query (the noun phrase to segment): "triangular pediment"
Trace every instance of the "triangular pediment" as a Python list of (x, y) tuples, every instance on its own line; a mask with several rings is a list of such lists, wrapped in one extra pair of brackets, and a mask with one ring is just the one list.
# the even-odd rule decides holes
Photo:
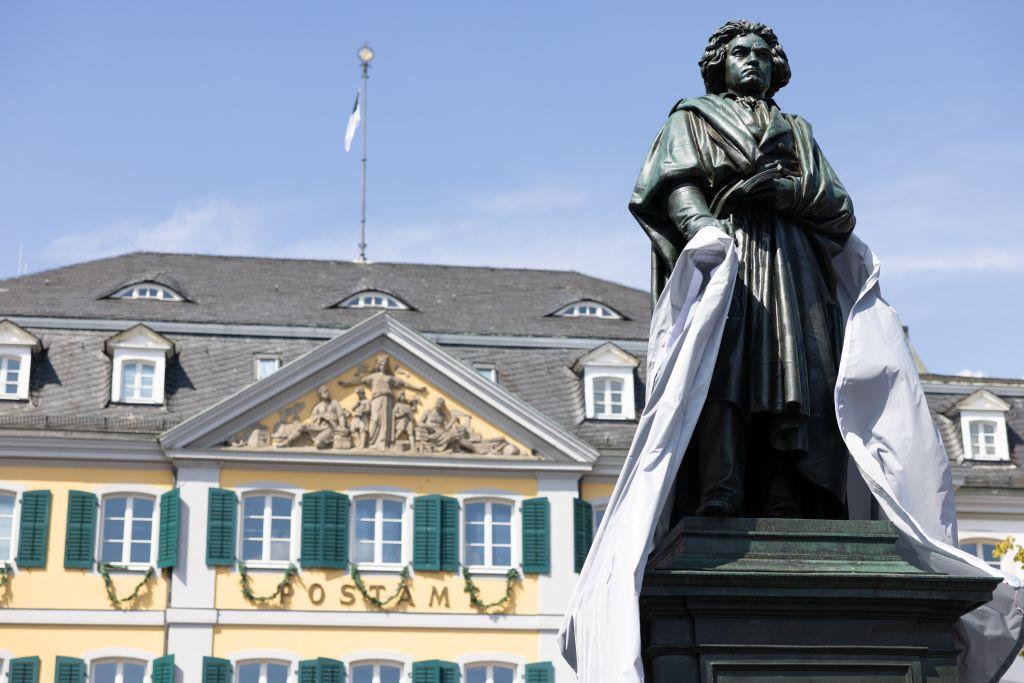
[(1006, 412), (1011, 408), (1010, 404), (994, 394), (984, 389), (980, 389), (968, 397), (958, 402), (955, 407), (958, 411), (991, 411)]
[(568, 462), (594, 462), (596, 450), (425, 338), (383, 313), (343, 333), (278, 371), (165, 433), (160, 442), (169, 450), (212, 449), (239, 454), (279, 455), (282, 461), (294, 456), (437, 458)]
[(636, 368), (639, 364), (639, 359), (623, 350), (610, 341), (592, 350), (580, 358), (576, 364), (578, 368), (589, 366), (616, 367)]
[(6, 347), (17, 346), (21, 346), (28, 347), (37, 352), (41, 347), (41, 343), (39, 339), (23, 328), (7, 319), (4, 319), (0, 321), (0, 346)]
[(120, 348), (141, 349), (147, 350), (162, 351), (169, 354), (174, 350), (174, 344), (170, 340), (142, 324), (138, 324), (106, 340), (106, 347), (109, 353), (112, 349)]

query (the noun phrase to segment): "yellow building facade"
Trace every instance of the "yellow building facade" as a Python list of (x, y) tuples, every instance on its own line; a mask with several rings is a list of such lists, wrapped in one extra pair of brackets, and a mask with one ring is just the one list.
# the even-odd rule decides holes
[[(622, 438), (609, 455), (496, 380), (492, 368), (465, 361), (435, 335), (424, 335), (385, 311), (311, 343), (273, 372), (234, 388), (177, 420), (165, 419), (170, 392), (183, 392), (175, 359), (199, 344), (159, 322), (92, 324), (90, 341), (37, 319), (8, 319), (12, 341), (31, 346), (32, 377), (45, 373), (66, 341), (76, 359), (103, 349), (110, 400), (101, 430), (95, 418), (33, 413), (44, 401), (31, 399), (0, 415), (0, 556), (4, 566), (0, 608), (0, 674), (13, 683), (136, 683), (142, 681), (204, 683), (456, 683), (549, 683), (574, 677), (560, 657), (556, 632), (621, 463)], [(596, 350), (611, 375), (634, 372), (638, 362), (620, 348), (596, 338), (561, 346), (576, 362)], [(563, 364), (575, 384), (581, 414), (586, 403), (583, 366)], [(624, 396), (600, 398), (620, 407)], [(160, 401), (132, 403), (164, 392)]]

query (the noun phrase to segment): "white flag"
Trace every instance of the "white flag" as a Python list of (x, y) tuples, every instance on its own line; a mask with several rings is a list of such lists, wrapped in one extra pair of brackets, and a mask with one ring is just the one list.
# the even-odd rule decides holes
[(345, 136), (345, 152), (350, 151), (351, 145), (355, 135), (358, 126), (361, 120), (360, 105), (360, 95), (358, 91), (353, 108), (348, 121)]

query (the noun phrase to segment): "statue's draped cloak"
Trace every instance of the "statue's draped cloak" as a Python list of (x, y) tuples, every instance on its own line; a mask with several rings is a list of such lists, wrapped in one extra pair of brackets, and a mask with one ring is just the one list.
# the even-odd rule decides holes
[[(629, 207), (655, 244), (669, 242), (672, 254), (680, 252), (690, 236), (682, 233), (668, 216), (667, 196), (683, 182), (700, 186), (711, 205), (740, 181), (776, 164), (797, 183), (791, 206), (784, 211), (741, 198), (719, 209), (723, 224), (735, 241), (739, 261), (737, 278), (708, 399), (733, 402), (746, 416), (765, 415), (771, 449), (795, 453), (801, 473), (842, 501), (845, 496), (846, 451), (836, 427), (832, 399), (842, 342), (842, 316), (835, 300), (835, 280), (830, 257), (843, 246), (855, 224), (850, 198), (814, 141), (809, 124), (799, 117), (783, 114), (773, 102), (714, 95), (678, 102), (652, 145), (637, 182)], [(655, 248), (653, 274), (656, 297), (663, 278), (674, 266)]]

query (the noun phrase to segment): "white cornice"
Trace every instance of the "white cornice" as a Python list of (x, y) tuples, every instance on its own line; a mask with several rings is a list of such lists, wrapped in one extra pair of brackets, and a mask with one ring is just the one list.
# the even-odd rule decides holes
[(13, 434), (0, 431), (0, 459), (11, 459), (20, 461), (35, 460), (65, 462), (73, 460), (84, 460), (92, 462), (104, 462), (154, 464), (167, 464), (167, 459), (158, 443), (153, 438), (133, 440), (72, 435), (57, 436), (42, 434)]
[(958, 515), (993, 515), (1002, 517), (1013, 516), (1024, 516), (1024, 491), (1017, 491), (1002, 493), (992, 489), (973, 490), (957, 489), (956, 494), (956, 507)]
[[(123, 331), (141, 322), (154, 331), (164, 334), (193, 334), (198, 335), (285, 338), (323, 340), (333, 339), (350, 328), (329, 328), (306, 326), (261, 325), (125, 320), (61, 318), (48, 317), (11, 316), (10, 320), (22, 326), (43, 329), (104, 331)], [(454, 333), (438, 333), (424, 332), (421, 336), (442, 345), (524, 348), (545, 348), (589, 350), (608, 342), (606, 338), (496, 335), (485, 335)], [(612, 339), (615, 345), (632, 353), (646, 353), (647, 341), (642, 339)]]
[[(164, 448), (179, 458), (185, 448), (208, 451), (251, 424), (261, 411), (268, 413), (307, 392), (317, 385), (330, 380), (352, 363), (380, 352), (389, 353), (399, 362), (429, 371), (429, 379), (443, 392), (461, 402), (471, 404), (481, 417), (496, 424), (513, 438), (539, 450), (544, 457), (571, 462), (593, 463), (599, 455), (597, 450), (509, 392), (480, 376), (475, 370), (385, 313), (381, 313), (360, 323), (332, 341), (315, 348), (268, 377), (239, 391), (164, 433), (159, 439)], [(274, 454), (274, 460), (292, 456), (290, 451), (287, 456)], [(479, 463), (488, 459), (484, 456), (471, 462)]]

